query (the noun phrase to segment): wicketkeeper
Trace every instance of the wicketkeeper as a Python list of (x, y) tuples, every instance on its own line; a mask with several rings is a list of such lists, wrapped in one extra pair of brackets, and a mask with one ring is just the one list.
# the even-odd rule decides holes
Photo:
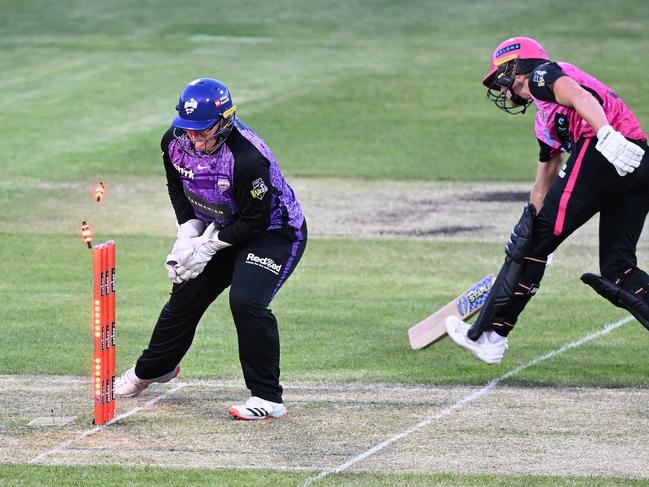
[(240, 360), (246, 385), (252, 394), (246, 404), (229, 407), (228, 413), (235, 418), (253, 420), (286, 415), (280, 382), (280, 346), (277, 321), (268, 306), (300, 260), (307, 242), (307, 228), (301, 207), (269, 148), (260, 137), (235, 116), (236, 109), (227, 87), (215, 79), (200, 78), (188, 84), (181, 93), (172, 127), (163, 136), (161, 146), (169, 194), (179, 227), (176, 241), (166, 263), (169, 278), (173, 281), (171, 296), (161, 312), (148, 346), (134, 365), (117, 380), (116, 396), (136, 396), (153, 382), (166, 382), (177, 376), (180, 362), (191, 345), (197, 325), (210, 304), (228, 287), (230, 307), (237, 330)]
[(530, 199), (506, 246), (506, 258), (486, 303), (473, 327), (453, 317), (445, 322), (448, 334), (455, 342), (489, 364), (499, 364), (507, 347), (507, 337), (514, 327), (520, 314), (539, 287), (549, 255), (572, 233), (596, 214), (600, 214), (600, 274), (583, 274), (582, 280), (615, 305), (627, 310), (649, 330), (649, 276), (637, 266), (636, 248), (649, 208), (649, 163), (646, 156), (647, 138), (635, 116), (614, 90), (572, 64), (552, 61), (542, 46), (535, 40), (525, 37), (515, 37), (502, 42), (493, 53), (490, 71), (482, 82), (488, 89), (487, 95), (500, 108), (510, 114), (524, 113), (532, 103), (536, 106), (535, 132), (540, 148), (537, 172)]

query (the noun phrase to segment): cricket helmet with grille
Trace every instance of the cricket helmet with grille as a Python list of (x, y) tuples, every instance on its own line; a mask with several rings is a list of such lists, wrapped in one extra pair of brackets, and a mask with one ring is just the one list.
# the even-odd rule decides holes
[[(527, 37), (514, 37), (504, 41), (497, 46), (492, 55), (490, 71), (483, 79), (482, 84), (488, 88), (487, 96), (501, 109), (510, 114), (524, 113), (527, 108), (533, 101), (526, 100), (514, 93), (512, 89), (516, 75), (529, 73), (541, 64), (551, 61), (548, 54), (541, 44), (535, 40)], [(510, 96), (506, 96), (508, 91)]]

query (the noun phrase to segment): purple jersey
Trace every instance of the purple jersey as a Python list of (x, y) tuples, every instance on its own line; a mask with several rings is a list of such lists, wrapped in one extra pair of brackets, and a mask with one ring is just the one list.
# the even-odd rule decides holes
[(234, 128), (222, 146), (211, 156), (192, 156), (190, 151), (183, 150), (180, 144), (191, 142), (174, 138), (172, 128), (163, 137), (162, 148), (170, 194), (178, 222), (182, 223), (191, 218), (198, 218), (207, 223), (215, 222), (220, 229), (219, 238), (228, 243), (237, 244), (250, 239), (259, 232), (270, 230), (289, 230), (298, 238), (303, 219), (303, 212), (293, 190), (287, 183), (281, 170), (270, 149), (257, 134), (237, 119)]

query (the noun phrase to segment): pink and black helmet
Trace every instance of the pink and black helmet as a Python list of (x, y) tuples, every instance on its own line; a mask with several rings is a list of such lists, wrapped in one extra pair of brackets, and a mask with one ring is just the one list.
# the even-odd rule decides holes
[(491, 88), (498, 70), (500, 66), (515, 59), (536, 59), (549, 61), (550, 59), (546, 51), (540, 43), (533, 39), (526, 37), (513, 37), (502, 42), (493, 52), (490, 71), (484, 78), (482, 82), (487, 88)]

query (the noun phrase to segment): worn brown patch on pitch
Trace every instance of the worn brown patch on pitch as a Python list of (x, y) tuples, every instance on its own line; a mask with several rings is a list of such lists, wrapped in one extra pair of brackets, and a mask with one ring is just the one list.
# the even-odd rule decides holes
[[(452, 239), (502, 241), (506, 239), (521, 213), (532, 186), (528, 183), (464, 183), (405, 181), (371, 181), (329, 178), (290, 178), (290, 182), (302, 205), (309, 224), (309, 234), (313, 237)], [(95, 181), (40, 185), (36, 209), (30, 219), (9, 215), (3, 230), (10, 232), (59, 232), (63, 229), (76, 234), (80, 224), (79, 215), (92, 215), (92, 225), (96, 228), (111, 228), (111, 235), (143, 234), (173, 239), (176, 231), (174, 214), (168, 200), (164, 176), (147, 178), (118, 178), (106, 181), (106, 194), (101, 204), (94, 201)], [(589, 223), (570, 239), (592, 244), (597, 241), (597, 222)]]

